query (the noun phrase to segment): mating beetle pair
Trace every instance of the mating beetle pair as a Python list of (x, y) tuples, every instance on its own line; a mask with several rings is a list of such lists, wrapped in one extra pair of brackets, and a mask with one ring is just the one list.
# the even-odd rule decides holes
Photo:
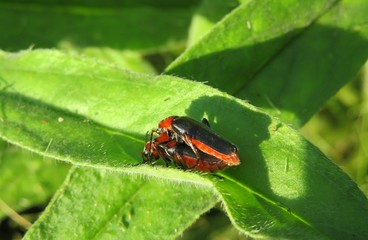
[[(177, 165), (186, 169), (194, 169), (206, 172), (214, 172), (229, 166), (235, 166), (241, 164), (237, 154), (238, 148), (233, 144), (223, 138), (210, 129), (208, 121), (204, 118), (201, 123), (187, 117), (170, 116), (160, 122), (157, 129), (151, 131), (150, 136), (150, 140), (146, 142), (144, 149), (142, 153), (143, 162), (152, 162), (152, 160), (162, 158), (165, 162), (167, 167), (172, 160)], [(157, 138), (153, 139), (154, 132), (158, 134)], [(147, 136), (150, 134), (147, 131)]]

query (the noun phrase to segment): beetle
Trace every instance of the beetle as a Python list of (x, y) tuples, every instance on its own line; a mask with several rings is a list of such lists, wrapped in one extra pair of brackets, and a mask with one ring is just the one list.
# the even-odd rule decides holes
[(186, 169), (194, 169), (205, 172), (214, 172), (222, 169), (228, 166), (222, 161), (213, 156), (207, 154), (203, 152), (199, 151), (200, 158), (198, 159), (196, 155), (188, 145), (177, 143), (174, 139), (164, 144), (156, 142), (147, 142), (143, 151), (142, 156), (145, 162), (149, 162), (153, 159), (158, 159), (161, 157), (165, 162), (167, 167), (172, 160), (176, 165)]
[(238, 155), (238, 150), (237, 146), (233, 144), (216, 133), (210, 128), (207, 119), (204, 118), (201, 123), (192, 119), (188, 117), (171, 116), (166, 118), (159, 123), (159, 127), (156, 131), (159, 135), (165, 132), (179, 143), (184, 143), (190, 147), (193, 151), (198, 159), (200, 159), (199, 150), (209, 155), (221, 160), (229, 166), (235, 166), (241, 164)]
[[(150, 136), (150, 140), (147, 142), (148, 131), (146, 135), (146, 144), (142, 153), (143, 162), (151, 162), (152, 159), (157, 159), (161, 157), (165, 162), (167, 167), (172, 160), (178, 165), (188, 169), (194, 169), (202, 171), (211, 172), (217, 171), (229, 166), (235, 166), (241, 164), (237, 154), (238, 148), (233, 144), (226, 140), (210, 129), (208, 121), (204, 118), (201, 123), (187, 117), (170, 116), (161, 121), (157, 129), (151, 131)], [(157, 138), (153, 139), (154, 132), (159, 135)]]

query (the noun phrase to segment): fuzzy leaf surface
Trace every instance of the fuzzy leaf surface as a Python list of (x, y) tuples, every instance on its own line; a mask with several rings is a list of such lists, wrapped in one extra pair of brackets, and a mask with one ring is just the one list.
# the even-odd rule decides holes
[(217, 198), (210, 188), (189, 188), (185, 185), (177, 184), (175, 188), (166, 182), (149, 181), (143, 178), (112, 171), (89, 168), (73, 168), (67, 179), (39, 220), (26, 235), (25, 239), (65, 239), (75, 235), (80, 239), (114, 239), (118, 238), (131, 239), (174, 239), (202, 213), (210, 208), (217, 202)]

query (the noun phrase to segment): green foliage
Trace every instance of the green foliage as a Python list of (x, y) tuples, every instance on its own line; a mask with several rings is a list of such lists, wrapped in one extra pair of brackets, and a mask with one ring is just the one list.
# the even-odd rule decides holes
[[(36, 1), (32, 7), (20, 0), (17, 4), (4, 1), (0, 6), (1, 18), (15, 22), (17, 28), (0, 42), (2, 49), (18, 49), (31, 45), (47, 47), (60, 47), (64, 50), (27, 50), (14, 53), (0, 52), (0, 136), (7, 141), (42, 156), (60, 160), (75, 165), (42, 215), (26, 234), (26, 239), (106, 238), (153, 239), (170, 239), (180, 236), (197, 218), (220, 202), (222, 207), (238, 231), (255, 238), (334, 239), (368, 238), (368, 201), (354, 182), (322, 153), (288, 124), (302, 125), (343, 85), (354, 76), (367, 58), (368, 19), (363, 9), (368, 9), (368, 5), (364, 0), (334, 1), (330, 0), (302, 2), (290, 0), (278, 1), (264, 1), (222, 2), (203, 1), (193, 15), (194, 2), (173, 4), (165, 1), (135, 4), (128, 1), (119, 5), (100, 5), (96, 2), (78, 4)], [(141, 165), (140, 152), (144, 145), (146, 131), (156, 127), (159, 121), (169, 115), (186, 115), (198, 120), (207, 116), (212, 128), (239, 146), (241, 165), (215, 174), (184, 171), (171, 167)], [(37, 195), (36, 187), (26, 190), (21, 188), (24, 181), (13, 186), (20, 190), (17, 194), (5, 192), (0, 198), (15, 210), (20, 211), (44, 202), (52, 193), (65, 173), (61, 169), (50, 188), (39, 198), (30, 198), (27, 205), (17, 205), (17, 195)], [(0, 178), (1, 188), (8, 181), (14, 181), (16, 171), (26, 172), (35, 165), (49, 163), (42, 157), (27, 164), (28, 157), (21, 155), (16, 162), (3, 161), (0, 170), (11, 176), (4, 180)], [(165, 69), (166, 75), (153, 76), (154, 68), (144, 59), (149, 59), (152, 63), (175, 56), (181, 48), (192, 16), (190, 47)], [(22, 23), (17, 14), (22, 14), (28, 27), (16, 41), (14, 36)], [(41, 35), (40, 23), (59, 26)], [(30, 186), (37, 186), (51, 176), (41, 174)], [(240, 99), (249, 99), (257, 108)], [(50, 15), (54, 17), (48, 22), (43, 21)], [(36, 16), (35, 21), (29, 22), (30, 16)], [(148, 51), (157, 55), (141, 55)]]

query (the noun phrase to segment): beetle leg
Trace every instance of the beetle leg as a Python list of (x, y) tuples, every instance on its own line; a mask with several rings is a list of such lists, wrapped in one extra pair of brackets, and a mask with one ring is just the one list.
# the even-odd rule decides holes
[(158, 153), (161, 158), (165, 161), (166, 167), (169, 167), (170, 162), (171, 164), (172, 159), (170, 154), (168, 150), (168, 146), (166, 144), (167, 143), (169, 142), (165, 142), (165, 144), (164, 144), (160, 144), (158, 147), (161, 149), (156, 151), (158, 152)]
[(197, 149), (193, 144), (189, 136), (188, 135), (184, 135), (183, 138), (184, 142), (192, 149), (195, 154), (198, 160), (199, 158), (200, 160), (200, 157), (199, 153)]
[(205, 118), (203, 118), (202, 121), (203, 124), (210, 128), (210, 126), (209, 121)]
[(165, 153), (163, 154), (161, 154), (161, 156), (164, 160), (165, 161), (167, 166), (169, 165), (166, 163), (171, 161), (171, 160), (169, 156), (170, 156), (170, 152), (169, 154), (167, 147), (162, 147), (162, 149), (163, 149)]
[(174, 158), (176, 158), (179, 162), (181, 166), (181, 167), (185, 166), (184, 162), (181, 156), (180, 157), (180, 153), (179, 155), (176, 151), (174, 154), (175, 154)]
[(166, 157), (168, 156), (164, 154), (160, 151), (158, 151), (160, 156), (165, 162), (166, 167), (169, 167), (170, 162), (171, 162), (170, 158)]
[[(158, 131), (154, 129), (152, 131), (151, 129), (150, 138), (150, 144), (152, 141), (153, 137), (153, 133), (156, 133)], [(147, 143), (147, 138), (149, 134), (149, 131), (147, 131), (146, 134), (146, 141)]]
[[(157, 131), (155, 130), (151, 130), (149, 144), (150, 142), (150, 148), (148, 156), (148, 159), (152, 159), (151, 158), (153, 152), (152, 143), (153, 137), (153, 133)], [(147, 131), (146, 134), (146, 143), (147, 141), (147, 137), (149, 133), (149, 131)]]

